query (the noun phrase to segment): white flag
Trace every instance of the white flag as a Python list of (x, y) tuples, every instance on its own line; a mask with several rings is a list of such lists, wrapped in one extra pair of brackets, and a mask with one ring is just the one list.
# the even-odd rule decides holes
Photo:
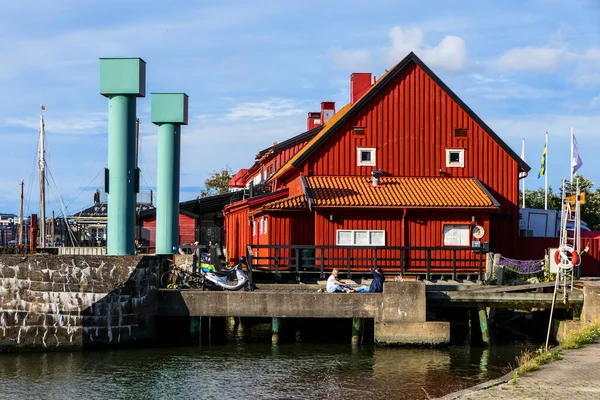
[(580, 169), (583, 164), (578, 152), (578, 145), (575, 137), (574, 134), (571, 135), (572, 139), (571, 164), (572, 171), (571, 175), (574, 175), (577, 170)]

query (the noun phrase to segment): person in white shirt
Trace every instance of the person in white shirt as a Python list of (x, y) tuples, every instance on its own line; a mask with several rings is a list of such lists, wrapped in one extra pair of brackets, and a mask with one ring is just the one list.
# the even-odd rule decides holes
[(338, 292), (342, 292), (349, 293), (354, 292), (354, 289), (350, 288), (348, 285), (341, 281), (337, 278), (339, 273), (338, 268), (334, 268), (330, 276), (327, 281), (327, 287), (326, 285), (327, 292), (331, 293)]

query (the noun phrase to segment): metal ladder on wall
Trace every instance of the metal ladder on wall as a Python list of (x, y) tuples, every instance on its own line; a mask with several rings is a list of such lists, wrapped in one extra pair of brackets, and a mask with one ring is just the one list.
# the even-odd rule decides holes
[(564, 303), (568, 303), (568, 295), (573, 289), (574, 273), (575, 267), (579, 265), (580, 243), (580, 217), (581, 195), (578, 181), (575, 190), (568, 190), (563, 181), (561, 208), (561, 221), (559, 242), (559, 246), (555, 254), (554, 259), (558, 266), (556, 277), (546, 343), (546, 349), (547, 351), (552, 322), (552, 318), (558, 292), (562, 294), (562, 299)]

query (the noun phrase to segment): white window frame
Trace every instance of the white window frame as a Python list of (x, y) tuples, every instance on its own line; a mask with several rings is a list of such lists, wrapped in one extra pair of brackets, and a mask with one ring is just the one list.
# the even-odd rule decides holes
[[(386, 240), (386, 232), (383, 230), (352, 230), (340, 229), (336, 231), (336, 246), (385, 246)], [(369, 244), (361, 243), (356, 243), (357, 239), (357, 233), (362, 234), (367, 233), (369, 238)], [(374, 244), (374, 234), (382, 235), (383, 241), (379, 241)], [(346, 235), (346, 240), (340, 240), (340, 234)]]
[(471, 231), (472, 225), (465, 223), (464, 224), (458, 223), (452, 224), (444, 224), (443, 227), (444, 242), (444, 246), (460, 246), (471, 247)]
[(251, 221), (252, 225), (252, 236), (256, 236), (256, 225), (255, 221)]
[[(452, 148), (450, 149), (446, 149), (446, 167), (449, 168), (463, 168), (464, 166), (464, 155), (465, 149)], [(451, 153), (458, 153), (459, 155), (459, 161), (457, 162), (452, 162), (450, 161), (450, 157)]]
[(262, 223), (264, 223), (263, 232), (263, 234), (267, 234), (267, 229), (268, 223), (266, 215), (264, 218), (263, 216)]
[[(370, 148), (358, 147), (357, 150), (357, 165), (360, 166), (376, 166), (376, 148)], [(371, 161), (362, 161), (362, 153), (364, 152), (370, 152), (371, 154)]]

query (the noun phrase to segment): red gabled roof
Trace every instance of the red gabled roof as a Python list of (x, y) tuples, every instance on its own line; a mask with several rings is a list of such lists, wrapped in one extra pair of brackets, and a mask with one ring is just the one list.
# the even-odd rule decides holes
[(506, 151), (508, 155), (514, 159), (523, 171), (529, 171), (530, 167), (482, 120), (436, 75), (412, 52), (393, 68), (385, 73), (357, 102), (345, 106), (328, 121), (323, 129), (293, 157), (280, 168), (269, 180), (274, 180), (280, 178), (286, 175), (303, 164), (313, 152), (317, 150), (325, 141), (335, 133), (337, 129), (358, 111), (362, 107), (389, 82), (395, 77), (405, 68), (412, 63), (418, 66), (488, 134)]

